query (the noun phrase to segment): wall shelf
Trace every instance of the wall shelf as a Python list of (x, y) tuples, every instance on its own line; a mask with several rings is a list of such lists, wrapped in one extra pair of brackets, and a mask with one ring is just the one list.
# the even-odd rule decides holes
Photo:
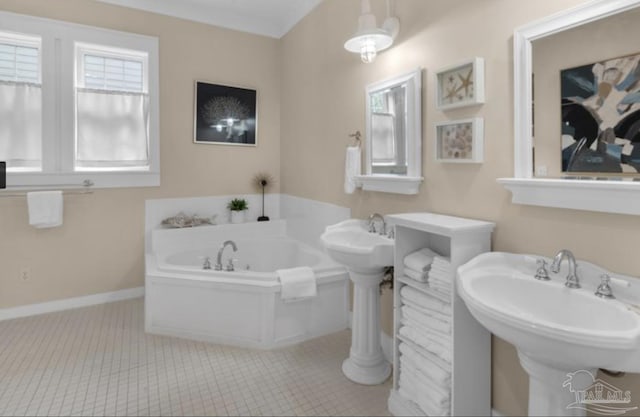
[[(393, 384), (388, 403), (392, 415), (424, 416), (425, 412), (414, 402), (405, 398), (399, 393), (400, 361), (399, 345), (403, 338), (398, 334), (401, 324), (401, 309), (403, 305), (399, 292), (405, 284), (421, 291), (428, 290), (428, 285), (404, 277), (404, 257), (417, 250), (427, 247), (450, 259), (453, 270), (480, 254), (489, 251), (491, 247), (491, 234), (495, 226), (493, 223), (429, 213), (413, 213), (386, 216), (387, 223), (396, 230), (395, 262), (396, 284), (394, 293)], [(438, 298), (452, 305), (452, 342), (451, 415), (491, 415), (491, 334), (473, 318), (455, 290), (455, 277), (452, 275), (452, 294), (449, 299), (445, 294)], [(415, 349), (422, 349), (414, 344)]]

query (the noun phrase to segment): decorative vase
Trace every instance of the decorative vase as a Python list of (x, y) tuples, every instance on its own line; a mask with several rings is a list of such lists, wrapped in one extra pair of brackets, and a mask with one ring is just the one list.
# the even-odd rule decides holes
[(231, 223), (233, 224), (237, 224), (244, 223), (245, 221), (245, 210), (242, 210), (238, 211), (232, 210), (231, 213)]

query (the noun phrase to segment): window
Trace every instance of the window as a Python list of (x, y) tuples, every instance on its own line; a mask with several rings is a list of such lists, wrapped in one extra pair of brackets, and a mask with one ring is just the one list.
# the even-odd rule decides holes
[(0, 160), (8, 161), (7, 180), (9, 186), (19, 187), (79, 185), (88, 178), (98, 187), (150, 186), (159, 185), (158, 43), (156, 38), (7, 13), (0, 11)]
[(24, 36), (0, 32), (0, 160), (6, 161), (10, 171), (41, 171), (42, 155), (42, 98), (40, 58), (40, 38)]

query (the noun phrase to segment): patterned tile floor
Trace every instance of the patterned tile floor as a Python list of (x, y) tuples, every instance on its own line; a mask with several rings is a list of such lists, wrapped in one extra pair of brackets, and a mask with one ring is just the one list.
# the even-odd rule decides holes
[(341, 363), (348, 353), (351, 333), (344, 331), (286, 348), (269, 351), (249, 350), (145, 334), (143, 299), (138, 299), (9, 321), (0, 322), (0, 415), (234, 415), (389, 415), (386, 404), (391, 382), (376, 386), (363, 386), (350, 382), (341, 374)]

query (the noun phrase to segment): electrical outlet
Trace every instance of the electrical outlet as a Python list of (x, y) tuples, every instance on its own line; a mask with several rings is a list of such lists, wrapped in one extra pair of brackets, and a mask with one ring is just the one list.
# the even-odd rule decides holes
[(20, 269), (20, 275), (19, 275), (21, 280), (26, 281), (31, 279), (31, 272), (32, 272), (30, 267), (24, 267)]

